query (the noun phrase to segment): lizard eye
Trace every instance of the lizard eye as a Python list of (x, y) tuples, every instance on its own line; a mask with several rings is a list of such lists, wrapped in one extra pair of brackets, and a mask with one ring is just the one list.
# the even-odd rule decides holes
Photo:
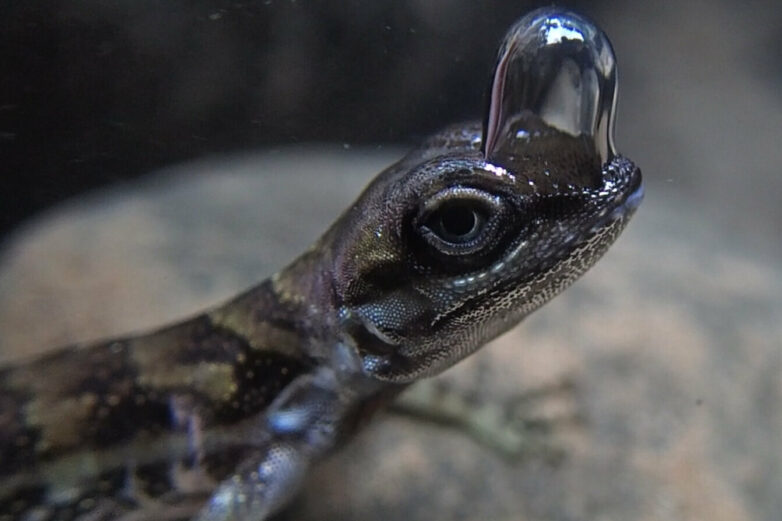
[(491, 245), (504, 213), (504, 205), (499, 197), (474, 188), (456, 187), (439, 192), (425, 203), (417, 219), (418, 231), (427, 244), (442, 254), (464, 256), (479, 252)]

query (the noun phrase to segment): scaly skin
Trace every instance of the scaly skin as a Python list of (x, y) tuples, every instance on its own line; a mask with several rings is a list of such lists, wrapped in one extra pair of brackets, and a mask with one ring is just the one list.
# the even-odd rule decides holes
[(529, 129), (523, 143), (514, 144), (513, 153), (492, 157), (484, 141), (487, 132), (476, 124), (448, 128), (380, 174), (313, 247), (275, 276), (229, 302), (188, 321), (143, 336), (63, 349), (47, 356), (0, 371), (0, 520), (138, 520), (261, 521), (281, 508), (296, 491), (309, 465), (350, 437), (371, 413), (416, 380), (441, 372), (515, 324), (567, 286), (596, 262), (620, 233), (641, 198), (641, 175), (631, 161), (612, 154), (604, 159), (590, 137), (571, 135), (526, 112), (512, 121), (513, 127)]

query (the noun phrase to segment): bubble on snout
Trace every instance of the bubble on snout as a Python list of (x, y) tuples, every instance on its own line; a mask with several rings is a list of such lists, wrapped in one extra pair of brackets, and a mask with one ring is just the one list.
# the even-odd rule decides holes
[(594, 24), (582, 16), (557, 8), (544, 8), (532, 12), (517, 22), (508, 32), (500, 48), (491, 86), (489, 110), (485, 118), (483, 141), (485, 157), (489, 160), (515, 156), (539, 133), (557, 131), (576, 137), (581, 137), (604, 164), (615, 154), (613, 144), (613, 119), (616, 95), (616, 61), (610, 42), (604, 33)]

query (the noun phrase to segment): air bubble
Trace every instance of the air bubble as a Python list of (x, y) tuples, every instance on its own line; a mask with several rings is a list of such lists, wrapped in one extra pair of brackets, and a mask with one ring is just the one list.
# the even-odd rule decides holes
[(615, 155), (613, 144), (613, 120), (616, 96), (616, 61), (610, 42), (604, 33), (595, 25), (579, 15), (556, 8), (544, 8), (532, 12), (517, 22), (509, 31), (500, 48), (491, 86), (489, 111), (485, 119), (483, 140), (485, 157), (489, 160), (513, 156), (528, 140), (518, 138), (551, 128), (577, 137), (584, 136), (603, 164)]

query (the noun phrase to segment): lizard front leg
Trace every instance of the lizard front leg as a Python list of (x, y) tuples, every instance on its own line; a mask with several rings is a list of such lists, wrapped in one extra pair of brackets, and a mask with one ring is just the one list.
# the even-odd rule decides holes
[(282, 441), (273, 441), (265, 447), (248, 454), (245, 460), (232, 476), (223, 481), (209, 499), (207, 504), (193, 521), (262, 521), (285, 505), (297, 491), (311, 460), (309, 451), (299, 444)]
[(325, 366), (312, 373), (303, 375), (294, 380), (270, 406), (259, 427), (256, 438), (262, 441), (247, 449), (234, 473), (220, 483), (201, 512), (195, 517), (193, 521), (262, 521), (281, 509), (297, 492), (311, 463), (335, 445), (344, 430), (343, 425), (350, 410), (351, 399), (341, 391), (334, 371)]

